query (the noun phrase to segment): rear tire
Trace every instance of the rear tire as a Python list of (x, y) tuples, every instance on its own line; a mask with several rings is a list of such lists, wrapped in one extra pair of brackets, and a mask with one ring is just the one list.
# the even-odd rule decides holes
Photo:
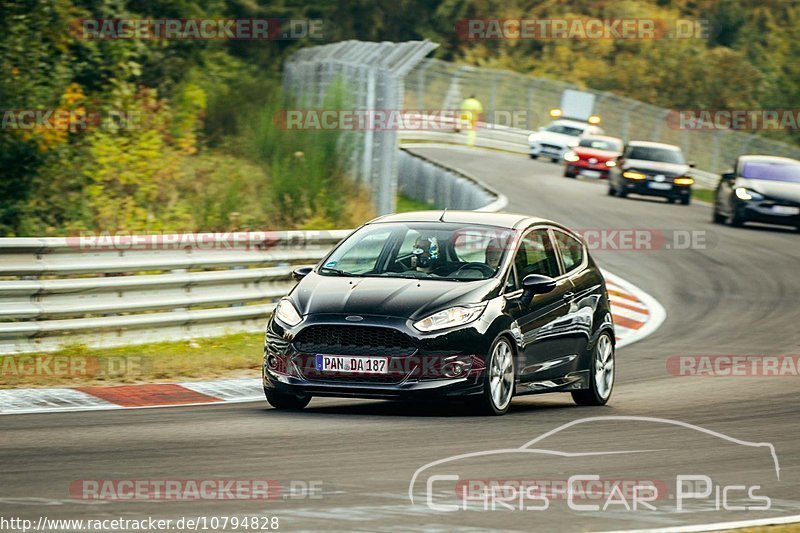
[(669, 204), (674, 204), (676, 201), (676, 199), (671, 197), (670, 197), (666, 199)]
[(300, 410), (304, 408), (308, 405), (312, 398), (310, 395), (302, 396), (278, 393), (270, 389), (265, 389), (264, 391), (267, 402), (276, 409), (283, 410)]
[(530, 158), (535, 160), (538, 159), (538, 156), (533, 154), (530, 154)]
[(589, 377), (590, 387), (587, 389), (571, 391), (572, 397), (576, 404), (583, 406), (601, 406), (607, 403), (612, 394), (615, 377), (615, 351), (613, 342), (608, 332), (603, 332), (598, 338), (592, 356), (592, 362), (589, 371)]
[(507, 412), (514, 394), (514, 388), (516, 383), (514, 353), (511, 343), (506, 337), (500, 336), (492, 344), (486, 366), (483, 391), (481, 395), (471, 400), (472, 408), (478, 413), (484, 415), (502, 415)]
[(681, 199), (681, 204), (684, 205), (690, 205), (691, 201), (691, 196), (686, 196)]

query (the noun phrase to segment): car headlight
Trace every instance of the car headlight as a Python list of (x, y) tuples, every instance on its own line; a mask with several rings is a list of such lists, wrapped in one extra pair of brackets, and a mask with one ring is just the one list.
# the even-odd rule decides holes
[(674, 179), (674, 183), (678, 185), (690, 185), (694, 184), (694, 179), (690, 177), (679, 177)]
[(289, 298), (282, 298), (279, 302), (275, 310), (275, 317), (279, 319), (282, 322), (292, 327), (298, 325), (302, 320), (302, 318), (294, 306)]
[(642, 173), (634, 171), (626, 171), (622, 173), (623, 177), (630, 179), (638, 180), (642, 180), (646, 179), (646, 175)]
[(433, 314), (415, 323), (414, 327), (422, 332), (428, 332), (458, 326), (467, 324), (478, 319), (486, 307), (487, 301), (480, 304), (467, 306), (457, 306), (446, 309)]
[(743, 187), (739, 187), (735, 189), (735, 193), (737, 197), (742, 200), (763, 200), (764, 196), (757, 192)]
[(571, 151), (567, 151), (564, 155), (564, 159), (569, 162), (575, 162), (579, 160), (580, 158), (575, 152)]

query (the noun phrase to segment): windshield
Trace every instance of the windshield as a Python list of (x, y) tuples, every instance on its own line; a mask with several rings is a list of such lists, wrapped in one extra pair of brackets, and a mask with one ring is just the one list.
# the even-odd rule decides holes
[(591, 138), (585, 138), (580, 141), (579, 146), (600, 150), (619, 152), (622, 150), (621, 143), (609, 139)]
[(546, 131), (571, 136), (580, 136), (584, 130), (578, 127), (574, 127), (561, 124), (550, 124), (546, 129)]
[(371, 224), (363, 227), (350, 236), (326, 259), (318, 271), (321, 275), (334, 276), (425, 278), (460, 281), (488, 279), (496, 274), (514, 237), (514, 232), (507, 229), (488, 226), (457, 224), (442, 222), (406, 222)]
[(742, 177), (750, 179), (755, 179), (779, 181), (800, 183), (800, 163), (795, 163), (755, 161), (743, 164)]
[(685, 164), (685, 160), (681, 151), (677, 149), (669, 149), (656, 147), (642, 146), (632, 146), (627, 159), (641, 160), (679, 164)]

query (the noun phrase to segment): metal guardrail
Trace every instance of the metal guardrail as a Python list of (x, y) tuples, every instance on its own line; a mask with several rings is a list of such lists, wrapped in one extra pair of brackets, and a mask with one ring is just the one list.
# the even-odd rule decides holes
[(179, 339), (262, 329), (266, 315), (275, 307), (272, 301), (289, 291), (292, 264), (316, 263), (334, 245), (350, 233), (346, 230), (314, 231), (131, 236), (112, 239), (107, 236), (77, 238), (0, 238), (0, 354), (56, 350), (71, 342), (100, 347)]

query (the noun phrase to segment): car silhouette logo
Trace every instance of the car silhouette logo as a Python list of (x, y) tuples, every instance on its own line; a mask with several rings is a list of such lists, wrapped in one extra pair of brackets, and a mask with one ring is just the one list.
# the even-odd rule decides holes
[(658, 176), (657, 174), (654, 178), (656, 182), (661, 182), (665, 181), (666, 177), (664, 175), (660, 174)]
[(595, 164), (599, 161), (595, 158), (591, 158), (587, 161), (591, 164)]

